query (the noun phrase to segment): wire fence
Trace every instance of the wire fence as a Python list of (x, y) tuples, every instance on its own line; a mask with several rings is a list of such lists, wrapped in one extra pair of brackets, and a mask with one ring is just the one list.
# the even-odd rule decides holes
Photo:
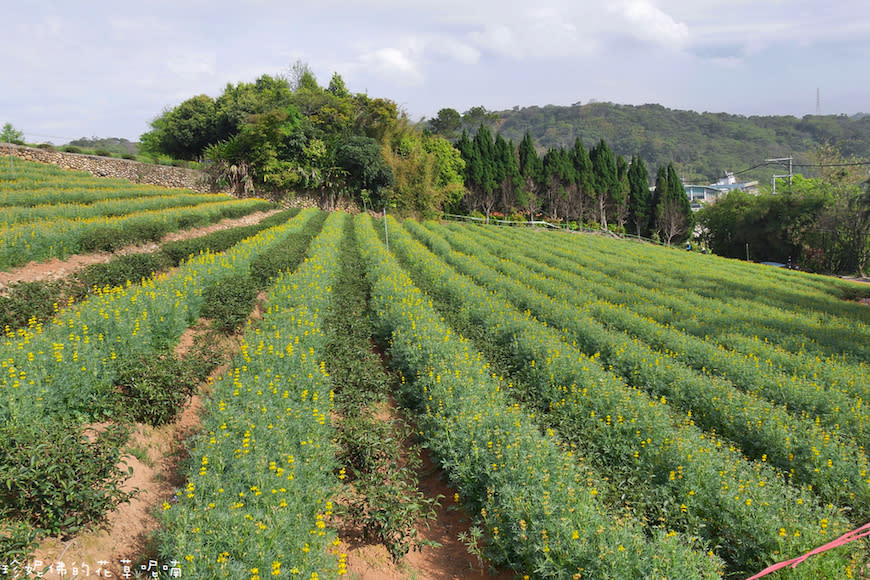
[(538, 227), (548, 229), (578, 233), (591, 233), (610, 236), (619, 239), (631, 239), (659, 245), (667, 245), (658, 240), (643, 237), (638, 235), (627, 233), (618, 233), (598, 228), (587, 227), (581, 224), (570, 226), (567, 223), (563, 226), (540, 220), (529, 220), (521, 221), (491, 218), (483, 218), (472, 216), (452, 214), (442, 214), (444, 219), (455, 221), (469, 222), (484, 225), (491, 225), (513, 227)]

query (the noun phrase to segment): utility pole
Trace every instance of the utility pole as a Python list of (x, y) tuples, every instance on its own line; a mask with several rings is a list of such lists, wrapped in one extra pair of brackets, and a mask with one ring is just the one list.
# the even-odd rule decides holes
[(782, 158), (765, 159), (766, 163), (780, 163), (784, 165), (787, 160), (788, 164), (788, 174), (774, 174), (772, 177), (772, 191), (775, 195), (776, 191), (775, 184), (776, 178), (781, 177), (788, 177), (789, 187), (792, 183), (793, 171), (793, 156)]

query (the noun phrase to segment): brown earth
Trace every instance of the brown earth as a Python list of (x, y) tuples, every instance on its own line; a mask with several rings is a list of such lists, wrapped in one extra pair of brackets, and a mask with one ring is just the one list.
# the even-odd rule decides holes
[(419, 488), (426, 498), (441, 497), (434, 521), (418, 525), (418, 532), (421, 539), (437, 543), (410, 552), (397, 563), (393, 561), (386, 547), (382, 544), (366, 543), (343, 534), (340, 550), (347, 554), (348, 576), (357, 580), (401, 580), (411, 578), (419, 580), (506, 580), (515, 576), (507, 571), (492, 572), (489, 565), (468, 552), (465, 546), (458, 538), (460, 533), (468, 532), (471, 523), (469, 517), (454, 501), (455, 490), (446, 485), (441, 477), (441, 471), (433, 462), (427, 450), (422, 456), (423, 464), (420, 475)]
[[(505, 580), (513, 577), (511, 573), (491, 571), (488, 563), (471, 554), (459, 539), (459, 535), (469, 531), (471, 520), (455, 500), (455, 490), (444, 482), (443, 473), (427, 449), (420, 454), (421, 464), (417, 474), (419, 491), (428, 499), (436, 499), (434, 506), (435, 515), (433, 519), (418, 522), (416, 526), (420, 545), (395, 563), (384, 544), (364, 540), (361, 530), (348, 527), (344, 522), (332, 522), (339, 529), (340, 551), (347, 555), (348, 577), (358, 580), (397, 580), (411, 578), (418, 580)], [(372, 418), (378, 421), (389, 422), (407, 420), (392, 399), (388, 398), (386, 403), (379, 405)], [(405, 466), (408, 455), (415, 452), (405, 440), (400, 464)]]

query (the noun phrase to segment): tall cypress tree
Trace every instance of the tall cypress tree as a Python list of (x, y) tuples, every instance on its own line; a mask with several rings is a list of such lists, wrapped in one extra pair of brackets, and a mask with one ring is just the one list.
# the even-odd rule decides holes
[(617, 187), (617, 175), (616, 160), (612, 152), (602, 138), (597, 145), (590, 152), (590, 159), (592, 164), (595, 192), (598, 203), (598, 209), (600, 224), (603, 229), (607, 229), (607, 208), (608, 202), (612, 202), (614, 193)]
[(591, 201), (594, 196), (594, 183), (592, 165), (591, 160), (579, 137), (577, 137), (571, 150), (571, 160), (574, 167), (575, 179), (576, 186), (575, 191), (575, 198), (572, 205), (575, 209), (580, 222), (591, 220)]
[(652, 195), (649, 188), (649, 174), (641, 157), (633, 156), (628, 170), (629, 190), (629, 227), (634, 229), (635, 235), (646, 237), (650, 236), (650, 219), (653, 214), (651, 206)]
[(508, 213), (514, 205), (516, 201), (516, 193), (521, 186), (521, 177), (519, 171), (516, 149), (513, 142), (504, 138), (500, 133), (496, 135), (495, 146), (495, 154), (499, 167), (499, 174), (501, 181), (498, 186), (500, 195), (498, 208), (504, 213)]
[(530, 221), (534, 219), (534, 214), (539, 202), (538, 195), (542, 179), (543, 167), (542, 161), (537, 152), (529, 132), (526, 132), (518, 148), (518, 159), (519, 171), (523, 181), (523, 186), (518, 195), (518, 201), (529, 213)]
[(660, 167), (657, 174), (656, 185), (657, 204), (656, 209), (656, 217), (657, 231), (666, 244), (686, 239), (691, 234), (694, 223), (694, 218), (687, 195), (672, 163), (666, 167)]

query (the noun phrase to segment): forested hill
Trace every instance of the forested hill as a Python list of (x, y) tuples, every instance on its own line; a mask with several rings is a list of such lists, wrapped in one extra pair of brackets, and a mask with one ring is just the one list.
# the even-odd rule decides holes
[[(655, 104), (636, 106), (600, 102), (571, 106), (535, 106), (497, 112), (493, 128), (517, 144), (528, 130), (538, 148), (561, 147), (570, 148), (578, 135), (588, 149), (603, 138), (615, 153), (628, 157), (639, 154), (650, 167), (664, 166), (672, 161), (686, 181), (706, 183), (722, 175), (723, 170), (738, 171), (754, 166), (769, 158), (794, 156), (796, 163), (813, 163), (812, 152), (819, 145), (829, 141), (846, 157), (870, 158), (870, 115), (829, 115), (796, 117), (790, 116), (753, 116), (674, 110)], [(771, 166), (746, 173), (741, 177), (769, 181), (771, 174), (784, 172)]]

